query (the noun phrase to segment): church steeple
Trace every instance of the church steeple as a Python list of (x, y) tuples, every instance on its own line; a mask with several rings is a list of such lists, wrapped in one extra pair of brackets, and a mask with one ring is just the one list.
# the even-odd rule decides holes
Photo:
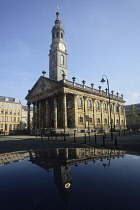
[(65, 78), (67, 79), (68, 78), (67, 61), (67, 55), (66, 46), (64, 42), (64, 30), (61, 24), (60, 17), (59, 19), (60, 14), (57, 10), (56, 15), (56, 17), (55, 24), (52, 29), (52, 43), (50, 46), (49, 62), (49, 78), (56, 80), (62, 80), (62, 75), (65, 74), (66, 76)]

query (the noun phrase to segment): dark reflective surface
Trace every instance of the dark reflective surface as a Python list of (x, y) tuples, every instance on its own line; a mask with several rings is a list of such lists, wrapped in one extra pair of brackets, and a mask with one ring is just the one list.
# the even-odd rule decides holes
[(139, 209), (140, 177), (140, 156), (132, 155), (125, 155), (123, 151), (92, 149), (85, 149), (55, 149), (9, 153), (0, 155), (0, 209), (10, 210), (23, 209), (77, 209)]

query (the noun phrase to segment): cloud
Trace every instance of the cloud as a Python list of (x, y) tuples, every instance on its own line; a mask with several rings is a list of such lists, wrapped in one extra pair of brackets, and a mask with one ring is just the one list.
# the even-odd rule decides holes
[(124, 99), (126, 102), (126, 104), (135, 104), (140, 103), (140, 92), (126, 92), (125, 95), (125, 99)]

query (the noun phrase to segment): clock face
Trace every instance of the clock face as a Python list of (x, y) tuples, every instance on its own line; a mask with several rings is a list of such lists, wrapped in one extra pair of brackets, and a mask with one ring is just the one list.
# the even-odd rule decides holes
[(63, 51), (65, 51), (65, 45), (61, 43), (59, 43), (59, 49)]

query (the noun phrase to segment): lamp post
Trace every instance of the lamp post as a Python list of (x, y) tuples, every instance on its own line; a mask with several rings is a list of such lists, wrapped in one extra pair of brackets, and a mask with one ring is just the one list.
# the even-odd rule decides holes
[[(111, 132), (111, 140), (113, 140), (113, 136), (112, 125), (112, 121), (111, 114), (112, 108), (111, 110), (110, 96), (109, 86), (109, 82), (107, 76), (105, 75), (103, 75), (101, 81), (99, 82), (103, 82), (101, 83), (107, 82), (108, 90), (109, 101), (110, 113), (110, 118)], [(105, 76), (106, 80), (104, 78)]]

